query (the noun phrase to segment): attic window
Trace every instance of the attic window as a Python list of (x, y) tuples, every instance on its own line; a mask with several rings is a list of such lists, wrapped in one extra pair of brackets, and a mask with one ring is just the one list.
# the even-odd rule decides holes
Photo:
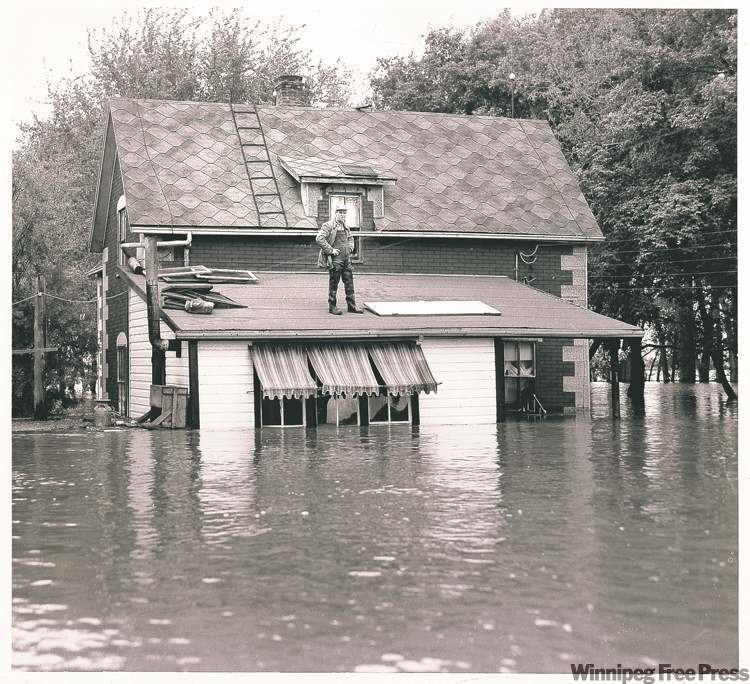
[(127, 241), (127, 236), (128, 228), (127, 223), (126, 204), (124, 195), (119, 198), (117, 205), (117, 230), (118, 252), (118, 264), (122, 265), (126, 263), (127, 259), (123, 249), (118, 246)]
[(369, 177), (377, 177), (377, 174), (371, 167), (362, 165), (349, 165), (343, 164), (338, 166), (344, 175), (348, 176)]
[(448, 301), (440, 300), (430, 301), (380, 302), (365, 302), (365, 308), (380, 316), (408, 316), (431, 315), (501, 315), (498, 310), (480, 301), (452, 300)]

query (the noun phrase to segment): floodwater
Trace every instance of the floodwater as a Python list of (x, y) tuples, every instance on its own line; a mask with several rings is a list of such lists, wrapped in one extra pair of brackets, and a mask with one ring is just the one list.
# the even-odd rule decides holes
[(596, 384), (593, 419), (565, 419), (482, 427), (384, 427), (250, 432), (110, 431), (101, 433), (15, 435), (13, 445), (13, 667), (32, 670), (439, 671), (568, 672), (571, 662), (638, 667), (661, 662), (684, 667), (737, 665), (737, 408), (724, 403), (719, 386), (673, 387), (647, 384), (647, 420), (608, 418), (608, 385)]

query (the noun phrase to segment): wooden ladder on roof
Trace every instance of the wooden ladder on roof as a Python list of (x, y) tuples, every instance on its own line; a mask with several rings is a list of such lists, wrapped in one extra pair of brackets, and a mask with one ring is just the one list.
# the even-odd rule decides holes
[(234, 123), (238, 136), (243, 159), (251, 189), (260, 226), (270, 228), (288, 228), (289, 226), (266, 143), (264, 132), (255, 106), (230, 103), (230, 107)]

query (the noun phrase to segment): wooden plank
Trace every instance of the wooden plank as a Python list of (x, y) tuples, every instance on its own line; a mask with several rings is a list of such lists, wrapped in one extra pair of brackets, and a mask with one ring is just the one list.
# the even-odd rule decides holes
[(147, 423), (143, 423), (143, 427), (150, 429), (156, 428), (169, 419), (171, 419), (172, 411), (166, 411), (160, 415), (152, 421)]

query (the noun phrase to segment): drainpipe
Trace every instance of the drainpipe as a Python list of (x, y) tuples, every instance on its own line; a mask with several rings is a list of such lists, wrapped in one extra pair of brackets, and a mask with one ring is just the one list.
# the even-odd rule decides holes
[(160, 314), (158, 284), (158, 267), (157, 236), (146, 236), (145, 241), (145, 263), (146, 285), (147, 315), (149, 341), (152, 347), (152, 385), (166, 385), (166, 359), (165, 355), (169, 342), (160, 337)]

